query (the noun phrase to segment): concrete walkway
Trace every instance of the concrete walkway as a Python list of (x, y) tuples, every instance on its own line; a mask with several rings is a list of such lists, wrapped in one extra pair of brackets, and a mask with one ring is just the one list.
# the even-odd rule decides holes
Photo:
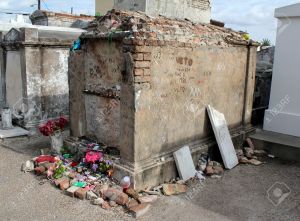
[[(230, 171), (226, 171), (222, 179), (208, 179), (202, 184), (196, 183), (191, 186), (188, 193), (183, 195), (170, 197), (162, 197), (154, 204), (149, 212), (138, 220), (174, 220), (178, 221), (207, 220), (211, 221), (218, 220), (268, 220), (272, 221), (277, 220), (291, 221), (300, 220), (300, 164), (292, 163), (283, 163), (274, 159), (266, 164), (258, 167), (241, 165)], [(59, 190), (47, 183), (40, 185), (38, 180), (34, 175), (22, 173), (20, 169), (22, 163), (31, 157), (27, 154), (17, 152), (0, 146), (0, 200), (1, 204), (0, 209), (0, 220), (21, 221), (61, 221), (70, 220), (77, 221), (124, 220), (134, 220), (119, 207), (116, 209), (107, 211), (97, 206), (93, 206), (87, 201), (83, 201), (71, 198), (62, 194)], [(277, 206), (273, 205), (267, 196), (267, 192), (276, 182), (281, 183), (274, 187), (275, 191), (270, 191), (275, 204), (285, 196), (280, 195), (280, 189), (284, 189), (284, 184), (291, 191), (281, 203)]]

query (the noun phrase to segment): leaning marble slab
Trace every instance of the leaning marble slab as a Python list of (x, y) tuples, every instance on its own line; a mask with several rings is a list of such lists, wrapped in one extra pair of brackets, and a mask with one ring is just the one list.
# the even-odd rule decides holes
[(226, 169), (231, 169), (237, 165), (238, 164), (238, 160), (228, 128), (225, 118), (224, 114), (223, 114), (219, 112), (209, 105), (208, 104), (207, 109), (208, 113), (213, 129), (219, 148), (223, 161), (224, 165)]
[(181, 179), (185, 181), (195, 176), (196, 172), (196, 170), (193, 161), (192, 156), (188, 145), (183, 147), (174, 153), (173, 154), (177, 168), (179, 174)]

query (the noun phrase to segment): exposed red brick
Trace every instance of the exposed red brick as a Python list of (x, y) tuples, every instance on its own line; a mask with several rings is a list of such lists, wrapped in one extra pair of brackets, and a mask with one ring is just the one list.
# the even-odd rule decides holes
[(148, 32), (147, 34), (146, 32), (146, 37), (149, 38), (156, 38), (157, 37), (157, 33), (155, 32)]
[(179, 194), (184, 193), (187, 191), (187, 187), (186, 185), (178, 184), (165, 184), (161, 185), (163, 186), (163, 193), (168, 196), (171, 195), (175, 195)]
[(60, 182), (59, 186), (61, 190), (64, 190), (69, 188), (70, 186), (70, 181), (66, 179), (64, 180), (61, 182)]
[(104, 201), (102, 204), (102, 208), (106, 210), (110, 209), (111, 207), (108, 202)]
[(135, 53), (133, 54), (132, 55), (133, 59), (139, 61), (145, 60), (144, 59), (143, 53)]
[(152, 48), (148, 46), (135, 46), (135, 51), (138, 52), (151, 52), (152, 50)]
[(75, 196), (82, 200), (86, 199), (86, 195), (88, 191), (89, 190), (81, 188), (79, 189), (75, 192)]
[(150, 76), (136, 76), (134, 80), (137, 84), (138, 83), (150, 82), (151, 80)]
[(131, 199), (126, 205), (128, 209), (129, 209), (138, 205), (139, 205), (139, 202), (137, 200), (133, 199)]
[(61, 177), (63, 178), (56, 179), (54, 180), (54, 184), (57, 186), (59, 186), (61, 182), (66, 181), (66, 180), (69, 181), (69, 178), (67, 177)]
[(135, 68), (149, 68), (150, 66), (150, 62), (148, 61), (136, 61), (134, 64)]
[(110, 188), (104, 192), (104, 194), (105, 198), (111, 200), (109, 201), (114, 201), (118, 204), (121, 205), (125, 205), (127, 204), (129, 200), (128, 195), (119, 190), (112, 188)]
[(151, 74), (151, 73), (150, 69), (143, 69), (143, 75), (146, 76), (150, 76)]
[(136, 219), (137, 218), (138, 218), (142, 216), (146, 213), (147, 213), (151, 206), (152, 205), (147, 203), (145, 204), (140, 204), (131, 208), (130, 207), (130, 211)]
[(42, 175), (46, 170), (47, 169), (43, 166), (38, 166), (40, 167), (36, 167), (34, 170), (36, 175)]
[(155, 39), (148, 39), (145, 41), (145, 45), (150, 46), (158, 46), (158, 41)]
[(166, 42), (162, 40), (158, 40), (158, 46), (165, 46), (166, 44)]
[(151, 57), (151, 53), (144, 53), (143, 58), (143, 60), (148, 61), (150, 61), (152, 56)]
[(144, 40), (140, 39), (134, 39), (132, 40), (133, 44), (141, 46), (144, 45)]
[(158, 198), (158, 196), (156, 195), (149, 195), (140, 197), (139, 198), (140, 203), (151, 203), (155, 202)]
[(134, 74), (136, 76), (143, 76), (144, 74), (144, 69), (135, 69)]

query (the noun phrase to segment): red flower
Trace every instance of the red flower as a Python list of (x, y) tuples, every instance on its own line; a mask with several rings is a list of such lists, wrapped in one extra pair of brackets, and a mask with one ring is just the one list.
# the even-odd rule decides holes
[(61, 130), (63, 130), (67, 123), (68, 122), (66, 118), (62, 116), (60, 118), (55, 120), (51, 120), (47, 121), (47, 123), (40, 126), (39, 127), (39, 131), (45, 136), (49, 136), (53, 134), (55, 132)]

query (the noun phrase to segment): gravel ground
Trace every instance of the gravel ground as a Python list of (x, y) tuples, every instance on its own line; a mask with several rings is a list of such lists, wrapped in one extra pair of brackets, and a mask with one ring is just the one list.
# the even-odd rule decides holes
[[(187, 193), (179, 196), (165, 197), (160, 197), (147, 214), (138, 220), (206, 220), (210, 221), (219, 220), (279, 220), (290, 221), (300, 220), (300, 163), (288, 163), (277, 160), (269, 159), (267, 163), (261, 166), (242, 165), (225, 172), (224, 176), (220, 179), (208, 179), (202, 183), (192, 183)], [(93, 206), (87, 201), (83, 201), (63, 195), (60, 190), (56, 189), (48, 183), (40, 185), (40, 181), (33, 175), (29, 173), (25, 174), (20, 171), (21, 163), (31, 158), (29, 151), (22, 149), (18, 151), (6, 147), (0, 146), (0, 200), (1, 204), (0, 211), (0, 220), (23, 221), (61, 221), (70, 220), (87, 221), (91, 220), (95, 221), (106, 220), (134, 220), (130, 215), (124, 212), (123, 208), (119, 207), (113, 210), (104, 210), (98, 206)], [(278, 206), (273, 205), (268, 197), (267, 192), (275, 184), (270, 194), (274, 204), (281, 202)], [(284, 195), (280, 195), (280, 190), (286, 190), (291, 191)]]

